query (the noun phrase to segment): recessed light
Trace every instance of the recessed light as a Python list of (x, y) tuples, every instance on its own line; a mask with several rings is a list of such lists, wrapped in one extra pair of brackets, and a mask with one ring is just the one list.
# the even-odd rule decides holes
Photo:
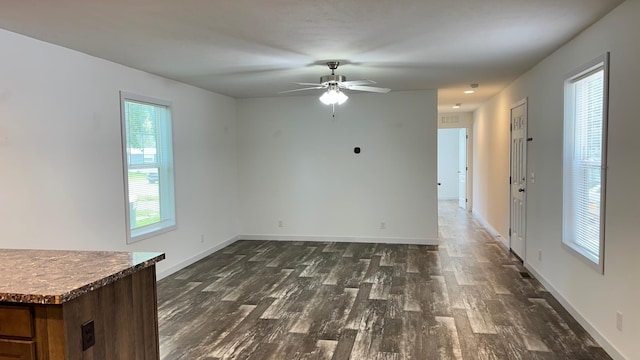
[(455, 109), (457, 109), (461, 107), (461, 103), (457, 103), (452, 107)]
[(466, 94), (472, 94), (475, 92), (472, 90), (467, 90), (463, 92)]

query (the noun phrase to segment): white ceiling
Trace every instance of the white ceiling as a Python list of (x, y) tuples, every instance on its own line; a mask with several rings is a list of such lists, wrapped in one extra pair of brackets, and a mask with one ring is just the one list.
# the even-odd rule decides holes
[[(316, 82), (329, 71), (324, 63), (328, 60), (341, 60), (342, 64), (337, 73), (346, 75), (348, 80), (371, 79), (393, 91), (408, 90), (439, 89), (439, 111), (451, 111), (452, 104), (463, 103), (461, 111), (470, 111), (619, 4), (620, 0), (181, 0), (3, 0), (0, 6), (0, 27), (12, 31), (236, 98), (278, 96), (279, 91), (297, 88), (291, 82)], [(472, 82), (481, 84), (474, 95), (462, 94)]]

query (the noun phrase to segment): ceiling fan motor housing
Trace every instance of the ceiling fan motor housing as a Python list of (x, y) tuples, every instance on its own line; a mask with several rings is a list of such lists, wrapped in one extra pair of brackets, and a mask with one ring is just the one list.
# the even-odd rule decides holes
[(330, 83), (337, 83), (344, 82), (346, 81), (346, 77), (342, 75), (326, 75), (320, 77), (320, 82), (321, 84)]

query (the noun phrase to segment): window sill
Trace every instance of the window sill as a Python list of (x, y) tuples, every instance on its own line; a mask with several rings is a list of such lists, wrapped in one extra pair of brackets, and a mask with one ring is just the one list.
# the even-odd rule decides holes
[(136, 229), (130, 231), (127, 243), (130, 244), (137, 242), (168, 232), (175, 230), (177, 228), (176, 224), (174, 220), (166, 220), (153, 224), (149, 225)]

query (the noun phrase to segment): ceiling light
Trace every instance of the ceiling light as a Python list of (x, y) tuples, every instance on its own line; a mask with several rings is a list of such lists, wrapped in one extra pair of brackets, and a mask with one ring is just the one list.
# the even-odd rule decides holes
[[(475, 89), (479, 87), (479, 84), (475, 83), (471, 83), (473, 84), (470, 84), (471, 89)], [(473, 94), (474, 92), (474, 90), (467, 90), (463, 92), (466, 94)]]
[(455, 109), (457, 109), (461, 107), (461, 103), (457, 103), (452, 107)]
[(323, 104), (328, 105), (333, 105), (337, 104), (340, 105), (344, 103), (349, 97), (346, 95), (337, 88), (337, 86), (331, 86), (319, 99)]

